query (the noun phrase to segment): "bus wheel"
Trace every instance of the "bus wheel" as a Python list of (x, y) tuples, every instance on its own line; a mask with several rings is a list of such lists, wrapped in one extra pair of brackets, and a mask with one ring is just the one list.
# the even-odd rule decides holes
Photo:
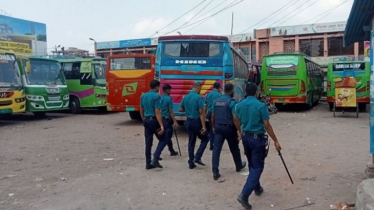
[(78, 99), (78, 98), (77, 98), (74, 97), (70, 99), (70, 103), (69, 105), (71, 113), (76, 114), (82, 113), (81, 112), (81, 108), (80, 103)]
[(366, 110), (367, 105), (364, 103), (359, 103), (358, 106), (360, 112), (365, 112)]
[(332, 111), (334, 108), (334, 103), (330, 102), (329, 103), (328, 102), (330, 111)]
[(33, 112), (34, 116), (38, 118), (42, 118), (46, 117), (46, 113), (44, 112)]
[(141, 118), (140, 112), (136, 111), (131, 111), (130, 110), (129, 115), (132, 120), (140, 120)]

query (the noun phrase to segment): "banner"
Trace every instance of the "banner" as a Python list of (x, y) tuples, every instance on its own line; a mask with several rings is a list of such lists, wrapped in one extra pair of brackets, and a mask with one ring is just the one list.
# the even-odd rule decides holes
[(356, 101), (356, 88), (354, 87), (352, 88), (335, 88), (335, 106), (338, 107), (355, 107), (357, 106)]
[(342, 22), (321, 23), (320, 23), (304, 25), (288, 26), (274, 27), (270, 29), (270, 36), (284, 36), (293, 35), (312, 34), (321, 33), (340, 32), (344, 32), (345, 30), (346, 25), (346, 21)]

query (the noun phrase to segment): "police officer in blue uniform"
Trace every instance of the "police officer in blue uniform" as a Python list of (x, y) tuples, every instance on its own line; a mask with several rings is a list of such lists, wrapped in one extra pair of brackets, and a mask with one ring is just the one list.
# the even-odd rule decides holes
[(237, 117), (234, 119), (242, 126), (238, 133), (242, 133), (242, 142), (250, 167), (250, 172), (246, 182), (241, 193), (237, 199), (245, 209), (252, 209), (252, 207), (247, 200), (254, 190), (256, 196), (260, 196), (264, 190), (260, 183), (260, 178), (264, 168), (264, 163), (266, 155), (267, 136), (265, 132), (273, 139), (276, 150), (280, 152), (281, 147), (269, 121), (270, 117), (266, 105), (258, 100), (255, 96), (257, 92), (257, 86), (253, 83), (249, 83), (246, 87), (247, 98), (238, 104), (236, 106)]
[(210, 144), (210, 150), (213, 150), (214, 138), (213, 128), (211, 120), (213, 103), (215, 99), (221, 97), (220, 88), (220, 84), (219, 82), (215, 82), (213, 85), (213, 87), (214, 89), (206, 95), (205, 106), (205, 110), (206, 116), (209, 122), (209, 127), (208, 132)]
[(213, 177), (215, 181), (221, 176), (218, 169), (219, 165), (219, 161), (221, 152), (225, 139), (227, 140), (230, 151), (233, 157), (237, 172), (241, 171), (246, 166), (246, 162), (242, 161), (239, 146), (239, 136), (237, 131), (240, 130), (240, 124), (234, 122), (234, 115), (236, 115), (235, 108), (236, 102), (232, 98), (234, 94), (234, 84), (226, 84), (224, 87), (224, 95), (214, 100), (212, 108), (212, 118), (211, 120), (213, 124), (215, 137), (214, 138), (214, 146), (212, 158), (212, 165)]
[[(185, 112), (187, 117), (186, 124), (186, 129), (188, 132), (189, 139), (188, 146), (189, 161), (188, 159), (189, 168), (192, 169), (196, 168), (196, 164), (204, 166), (206, 165), (201, 161), (204, 152), (209, 141), (209, 137), (206, 133), (205, 117), (204, 108), (204, 100), (200, 94), (201, 88), (201, 84), (196, 82), (193, 86), (193, 90), (191, 90), (189, 94), (185, 95), (180, 106), (179, 111), (181, 112)], [(197, 136), (201, 141), (200, 145), (195, 155), (194, 153)]]
[[(159, 162), (160, 155), (162, 151), (168, 142), (164, 137), (164, 127), (161, 114), (161, 104), (160, 102), (161, 98), (158, 92), (159, 92), (160, 82), (156, 80), (152, 80), (150, 83), (151, 90), (141, 96), (141, 102), (140, 113), (143, 120), (145, 140), (146, 144), (145, 150), (146, 162), (146, 170), (151, 169), (157, 167), (162, 168)], [(155, 151), (153, 160), (151, 162), (151, 152), (153, 141), (153, 134), (158, 138), (159, 142)]]
[(163, 94), (161, 98), (161, 111), (162, 119), (165, 131), (164, 137), (165, 137), (168, 142), (168, 148), (170, 152), (170, 156), (177, 156), (178, 152), (175, 151), (173, 147), (172, 139), (173, 131), (177, 126), (176, 120), (175, 117), (173, 110), (173, 101), (170, 95), (172, 87), (172, 86), (168, 84), (164, 84), (162, 88), (163, 90)]

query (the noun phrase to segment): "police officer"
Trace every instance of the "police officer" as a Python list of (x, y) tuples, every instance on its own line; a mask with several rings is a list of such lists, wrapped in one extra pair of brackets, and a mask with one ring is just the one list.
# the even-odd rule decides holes
[[(152, 80), (150, 83), (151, 90), (141, 96), (141, 102), (140, 113), (143, 120), (145, 139), (146, 145), (145, 149), (146, 163), (146, 170), (151, 169), (157, 167), (162, 168), (159, 162), (160, 155), (162, 151), (168, 142), (163, 136), (164, 132), (164, 128), (162, 120), (161, 111), (161, 104), (160, 102), (161, 98), (159, 94), (158, 95), (159, 90), (160, 82), (156, 80)], [(154, 153), (154, 158), (151, 162), (151, 152), (153, 141), (153, 135), (156, 135), (159, 141), (158, 145)]]
[(234, 84), (226, 84), (224, 87), (224, 95), (214, 100), (214, 104), (212, 107), (212, 119), (211, 119), (214, 130), (215, 137), (214, 138), (214, 146), (212, 158), (212, 165), (213, 177), (216, 181), (220, 176), (218, 166), (219, 168), (219, 163), (220, 155), (225, 139), (228, 141), (228, 145), (231, 153), (233, 157), (237, 172), (241, 171), (246, 165), (245, 161), (242, 162), (239, 146), (239, 136), (237, 131), (240, 130), (240, 125), (234, 122), (233, 115), (236, 115), (235, 111), (235, 107), (236, 103), (232, 98), (234, 93)]
[(206, 116), (209, 122), (209, 126), (210, 126), (208, 130), (209, 130), (208, 132), (210, 144), (210, 150), (213, 150), (214, 138), (213, 128), (211, 120), (212, 110), (214, 100), (220, 97), (221, 96), (220, 91), (220, 84), (219, 82), (215, 82), (213, 85), (213, 89), (214, 88), (211, 92), (206, 95), (205, 106), (205, 113), (207, 113), (207, 115)]
[(260, 183), (260, 178), (264, 168), (264, 163), (266, 155), (267, 136), (265, 134), (265, 130), (273, 140), (276, 150), (280, 152), (281, 147), (269, 121), (269, 114), (266, 105), (258, 100), (255, 96), (257, 91), (257, 86), (250, 82), (246, 87), (247, 98), (235, 106), (237, 114), (235, 120), (242, 125), (238, 133), (242, 133), (242, 141), (245, 152), (250, 165), (250, 172), (246, 182), (241, 193), (237, 199), (245, 209), (252, 209), (252, 207), (247, 200), (254, 190), (256, 196), (260, 196), (264, 191)]
[[(186, 129), (188, 132), (189, 139), (188, 146), (188, 150), (189, 158), (188, 163), (190, 169), (194, 169), (197, 164), (205, 166), (201, 159), (208, 143), (209, 142), (209, 138), (206, 134), (205, 116), (204, 109), (204, 100), (200, 94), (201, 88), (201, 83), (193, 83), (193, 90), (191, 90), (189, 94), (185, 95), (180, 106), (179, 111), (181, 112), (185, 112), (187, 117), (186, 124)], [(195, 156), (194, 152), (197, 137), (202, 140)]]
[(161, 111), (162, 119), (165, 131), (165, 135), (164, 136), (166, 139), (168, 143), (168, 147), (171, 156), (175, 156), (178, 155), (178, 152), (174, 151), (173, 144), (171, 139), (173, 134), (173, 128), (174, 130), (177, 126), (177, 125), (175, 117), (173, 110), (173, 101), (170, 95), (172, 87), (172, 86), (168, 84), (164, 84), (162, 88), (163, 90), (163, 94), (161, 98)]

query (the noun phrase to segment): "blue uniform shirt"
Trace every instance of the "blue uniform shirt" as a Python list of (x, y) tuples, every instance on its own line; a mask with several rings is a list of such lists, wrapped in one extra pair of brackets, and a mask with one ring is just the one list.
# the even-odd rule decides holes
[(160, 109), (161, 107), (160, 100), (161, 98), (159, 94), (153, 90), (150, 90), (150, 91), (146, 93), (141, 96), (141, 107), (144, 111), (144, 116), (147, 117), (154, 117), (155, 115), (155, 109)]
[(194, 119), (196, 119), (200, 117), (199, 111), (200, 109), (204, 109), (204, 100), (202, 96), (195, 91), (193, 89), (189, 94), (185, 95), (180, 106), (180, 107), (184, 109), (186, 114), (187, 118)]
[(161, 111), (162, 117), (166, 117), (170, 118), (171, 117), (170, 108), (173, 108), (173, 101), (171, 97), (169, 95), (165, 94), (161, 97), (161, 102), (160, 100), (161, 106)]
[[(229, 108), (231, 109), (232, 113), (232, 114), (236, 114), (236, 110), (235, 107), (237, 103), (233, 100), (231, 100), (229, 104)], [(225, 94), (220, 97), (217, 98), (232, 98), (228, 95)], [(214, 109), (214, 106), (213, 104), (211, 112), (214, 113), (215, 113)], [(216, 116), (218, 114), (217, 112)], [(212, 103), (214, 104), (214, 102)]]
[(237, 116), (241, 122), (241, 127), (243, 132), (247, 132), (257, 134), (265, 134), (265, 129), (264, 125), (263, 120), (268, 120), (270, 119), (267, 107), (264, 103), (260, 102), (256, 97), (250, 96), (244, 100), (236, 105), (236, 110)]
[(208, 109), (207, 108), (207, 112), (211, 112), (212, 110), (213, 104), (215, 99), (219, 98), (220, 96), (221, 98), (221, 94), (215, 89), (206, 95), (206, 99), (205, 104), (206, 104)]

